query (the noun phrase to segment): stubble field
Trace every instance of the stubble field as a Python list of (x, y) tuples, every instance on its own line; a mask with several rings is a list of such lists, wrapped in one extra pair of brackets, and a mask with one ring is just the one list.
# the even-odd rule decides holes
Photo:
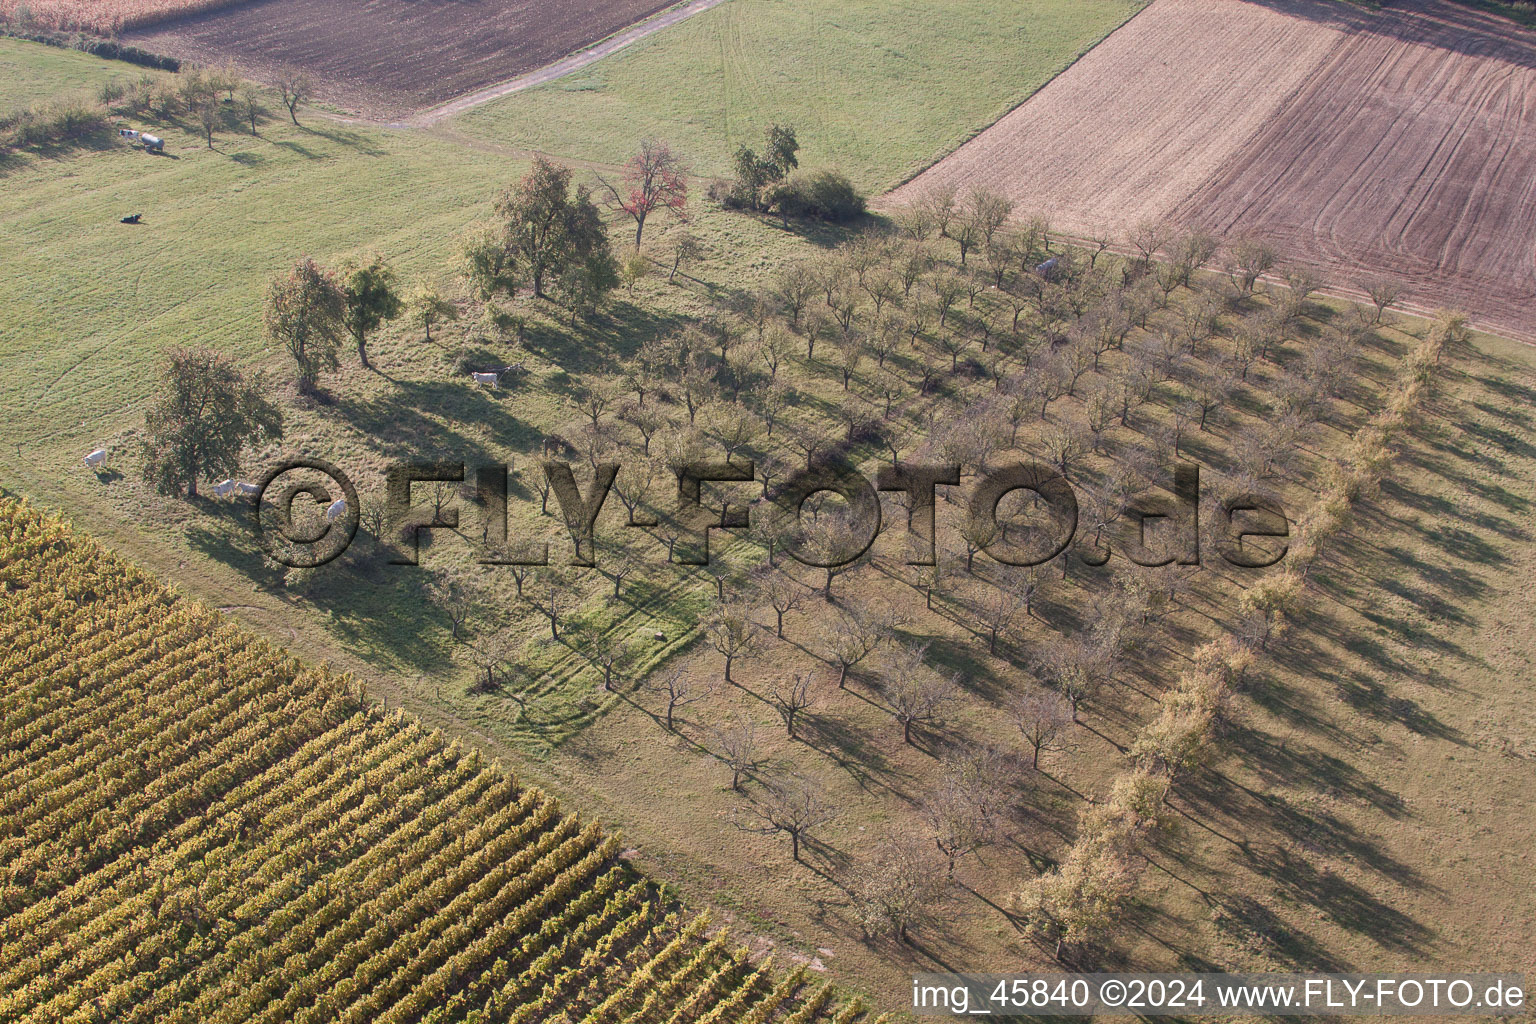
[[(987, 186), (1045, 213), (1065, 232), (1091, 237), (1148, 219), (1207, 229), (1225, 238), (1258, 237), (1347, 286), (1370, 274), (1402, 280), (1410, 300), (1424, 307), (1458, 306), (1490, 328), (1526, 338), (1536, 333), (1528, 302), (1536, 291), (1536, 222), (1528, 173), (1535, 143), (1524, 129), (1536, 76), (1536, 37), (1509, 22), (1454, 4), (1424, 0), (1374, 11), (1301, 0), (1261, 3), (1159, 0), (1022, 107), (890, 196), (893, 205), (942, 186)], [(1201, 59), (1188, 60), (1193, 38)]]
[(29, 0), (0, 0), (0, 17), (14, 18), (24, 10), (34, 24), (60, 31), (83, 31), (108, 34), (139, 28), (177, 17), (200, 13), (246, 1), (244, 0)]

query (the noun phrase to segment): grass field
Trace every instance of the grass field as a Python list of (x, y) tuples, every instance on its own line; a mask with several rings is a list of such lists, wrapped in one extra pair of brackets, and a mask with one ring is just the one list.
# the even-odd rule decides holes
[(43, 46), (9, 37), (0, 36), (0, 103), (0, 116), (56, 97), (62, 93), (85, 91), (93, 93), (103, 84), (113, 81), (133, 81), (142, 70), (120, 62), (94, 58), (75, 51)]
[[(317, 656), (338, 642), (353, 668), (399, 674), (410, 691), (447, 696), (451, 714), (472, 721), (480, 702), (442, 684), (459, 673), (442, 644), (435, 615), (407, 583), (317, 589), (318, 615), (301, 614), (281, 595), (253, 591), (255, 551), (228, 547), (226, 536), (245, 537), (226, 510), (209, 517), (149, 495), (136, 477), (135, 435), (162, 351), (176, 344), (208, 344), (282, 377), (284, 359), (270, 350), (260, 324), (260, 299), (271, 276), (304, 252), (332, 265), (351, 252), (383, 252), (406, 283), (425, 275), (453, 290), (452, 268), (457, 236), (526, 165), (489, 148), (454, 145), (416, 132), (395, 132), (307, 119), (304, 128), (269, 119), (258, 138), (225, 131), (210, 150), (184, 126), (147, 124), (167, 136), (169, 157), (152, 157), (109, 139), (47, 157), (17, 156), (4, 166), (0, 219), (17, 244), (0, 253), (0, 276), (21, 289), (4, 315), (0, 409), (5, 425), (0, 457), (8, 483), (69, 506), (91, 509), (90, 527), (161, 571), (175, 567), (195, 548), (218, 597)], [(684, 310), (705, 308), (709, 293), (765, 274), (787, 253), (815, 250), (813, 242), (754, 220), (707, 212), (692, 224), (708, 254), (685, 289), (647, 281), (591, 338), (533, 331), (539, 369), (517, 397), (501, 401), (451, 376), (447, 347), (422, 344), (418, 332), (401, 322), (378, 339), (381, 375), (346, 370), (334, 383), (344, 402), (300, 411), (283, 449), (344, 456), (360, 478), (405, 451), (520, 460), (536, 449), (541, 430), (568, 419), (577, 376), (614, 357), (610, 346), (632, 347), (644, 333), (665, 330)], [(44, 81), (54, 68), (95, 69), (96, 59), (27, 43), (16, 51), (28, 72), (9, 81)], [(694, 583), (629, 624), (686, 638)], [(102, 444), (116, 447), (127, 475), (105, 484), (80, 469), (79, 454)], [(584, 679), (567, 678), (574, 661), (557, 674), (577, 718), (590, 717)], [(144, 213), (140, 226), (118, 224), (127, 213)], [(509, 363), (521, 357), (509, 349), (494, 357)]]
[(1173, 898), (1191, 907), (1183, 934), (1213, 962), (1263, 965), (1262, 969), (1362, 970), (1413, 964), (1456, 964), (1470, 970), (1536, 970), (1528, 937), (1536, 927), (1529, 844), (1522, 836), (1536, 790), (1536, 746), (1529, 723), (1536, 638), (1523, 622), (1533, 562), (1532, 513), (1536, 508), (1535, 354), (1529, 345), (1484, 336), (1445, 362), (1440, 383), (1414, 429), (1401, 441), (1379, 495), (1366, 503), (1360, 520), (1318, 570), (1317, 591), (1307, 611), (1279, 643), (1284, 650), (1253, 680), (1227, 734), (1233, 755), (1181, 788), (1181, 806), (1210, 827), (1184, 829), (1168, 851), (1166, 884)]
[(1029, 0), (1023, 3), (959, 0), (936, 5), (906, 0), (862, 0), (831, 6), (809, 0), (733, 0), (562, 80), (488, 104), (451, 122), (472, 136), (564, 156), (611, 163), (623, 162), (642, 134), (666, 138), (704, 174), (724, 174), (736, 146), (759, 146), (763, 131), (775, 121), (797, 128), (803, 166), (837, 165), (865, 189), (885, 190), (919, 171), (1021, 102), (1144, 5), (1140, 0)]

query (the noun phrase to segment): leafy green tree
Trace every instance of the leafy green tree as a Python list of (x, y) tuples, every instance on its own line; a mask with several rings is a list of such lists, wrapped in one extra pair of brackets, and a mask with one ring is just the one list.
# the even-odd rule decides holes
[(442, 321), (456, 321), (460, 315), (457, 306), (443, 296), (433, 284), (423, 282), (415, 286), (406, 298), (406, 306), (410, 311), (411, 321), (424, 329), (426, 342), (431, 342), (431, 331), (434, 325)]
[(738, 148), (733, 158), (734, 180), (731, 193), (736, 204), (755, 211), (763, 209), (764, 192), (785, 179), (798, 165), (797, 153), (799, 148), (793, 127), (774, 124), (765, 132), (765, 150), (762, 156), (746, 146)]
[(763, 191), (775, 181), (772, 163), (760, 157), (750, 148), (743, 146), (738, 148), (733, 157), (734, 179), (730, 195), (736, 205), (755, 211), (761, 209)]
[(786, 226), (791, 217), (811, 217), (836, 223), (848, 222), (863, 216), (866, 211), (866, 199), (856, 189), (845, 175), (830, 169), (821, 169), (775, 182), (763, 191), (760, 206), (765, 211), (777, 210)]
[(520, 282), (517, 266), (513, 258), (509, 232), (505, 224), (497, 223), (482, 223), (472, 227), (461, 240), (461, 273), (476, 299), (486, 303), (500, 293), (514, 298)]
[(605, 296), (620, 285), (620, 276), (617, 262), (606, 248), (602, 252), (592, 254), (590, 258), (581, 263), (564, 268), (556, 281), (560, 295), (570, 309), (572, 326), (580, 315), (590, 316), (598, 308)]
[(170, 351), (163, 373), (160, 393), (146, 417), (144, 478), (163, 494), (196, 496), (198, 480), (236, 474), (244, 447), (255, 442), (281, 438), (283, 426), (282, 412), (264, 398), (261, 379), (247, 379), (226, 356), (205, 348), (181, 348)]
[(403, 304), (396, 290), (394, 273), (381, 256), (374, 255), (365, 262), (360, 260), (351, 261), (343, 269), (341, 283), (345, 305), (343, 317), (345, 327), (355, 342), (362, 367), (370, 368), (366, 347), (367, 336), (385, 321), (394, 319), (400, 314)]
[(765, 134), (766, 148), (765, 157), (777, 172), (779, 178), (785, 177), (799, 166), (797, 156), (799, 147), (794, 128), (774, 123)]
[(532, 284), (536, 297), (547, 298), (551, 285), (559, 287), (568, 298), (589, 299), (595, 292), (600, 296), (618, 285), (617, 269), (600, 214), (586, 185), (572, 190), (572, 171), (536, 156), (531, 172), (497, 199), (494, 210), (506, 228), (506, 256)]
[(269, 289), (263, 316), (265, 328), (270, 337), (284, 346), (296, 363), (300, 386), (305, 390), (312, 390), (322, 370), (335, 370), (339, 365), (337, 350), (344, 327), (345, 297), (333, 274), (325, 270), (309, 257), (303, 257), (289, 272), (274, 279)]
[(650, 259), (638, 250), (625, 257), (620, 268), (621, 279), (629, 294), (633, 297), (635, 286), (649, 274), (651, 269)]

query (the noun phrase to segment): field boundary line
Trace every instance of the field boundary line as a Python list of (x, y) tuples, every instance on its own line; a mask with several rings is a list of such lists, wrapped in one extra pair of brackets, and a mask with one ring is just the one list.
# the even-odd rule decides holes
[(1069, 71), (1079, 62), (1116, 34), (1128, 26), (1155, 4), (1158, 0), (1145, 0), (1142, 6), (1110, 31), (1087, 47), (1053, 75), (1016, 103), (1010, 106), (986, 124), (972, 132), (950, 149), (933, 157), (930, 161), (901, 180), (884, 189), (878, 196), (873, 197), (872, 206), (907, 185), (993, 127), (1038, 95), (1053, 82)]
[(558, 61), (504, 82), (474, 91), (413, 115), (400, 124), (413, 127), (428, 127), (491, 101), (562, 78), (655, 33), (717, 6), (727, 0), (693, 0), (685, 5), (672, 7)]

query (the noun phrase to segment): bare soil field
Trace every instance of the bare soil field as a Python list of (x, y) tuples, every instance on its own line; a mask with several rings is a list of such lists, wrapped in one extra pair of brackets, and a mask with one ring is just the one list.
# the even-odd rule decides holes
[(1354, 17), (1343, 4), (1304, 1), (1283, 6), (1230, 0), (1157, 0), (1024, 104), (889, 197), (894, 206), (941, 186), (985, 186), (1010, 196), (1021, 210), (1046, 211), (1057, 229), (1082, 236), (1164, 216), (1218, 170), (1275, 113), (1341, 42), (1346, 25), (1325, 19)]
[(1536, 35), (1491, 16), (1438, 0), (1414, 0), (1375, 12), (1305, 0), (1159, 0), (995, 126), (891, 195), (893, 205), (944, 185), (991, 187), (1008, 195), (1025, 211), (1048, 211), (1056, 228), (1075, 234), (1121, 233), (1129, 225), (1151, 218), (1210, 230), (1226, 238), (1255, 235), (1274, 244), (1286, 257), (1324, 269), (1341, 286), (1369, 273), (1402, 280), (1409, 301), (1424, 307), (1457, 305), (1490, 329), (1536, 338), (1530, 301), (1536, 294), (1536, 207), (1531, 203), (1536, 136), (1524, 129), (1536, 84)]
[(537, 3), (532, 0), (266, 0), (193, 17), (128, 34), (127, 41), (157, 52), (208, 63), (232, 60), (249, 75), (268, 80), (285, 64), (303, 68), (315, 79), (321, 99), (374, 117), (393, 118), (514, 77), (543, 66), (670, 6), (666, 0), (564, 0), (558, 3)]

